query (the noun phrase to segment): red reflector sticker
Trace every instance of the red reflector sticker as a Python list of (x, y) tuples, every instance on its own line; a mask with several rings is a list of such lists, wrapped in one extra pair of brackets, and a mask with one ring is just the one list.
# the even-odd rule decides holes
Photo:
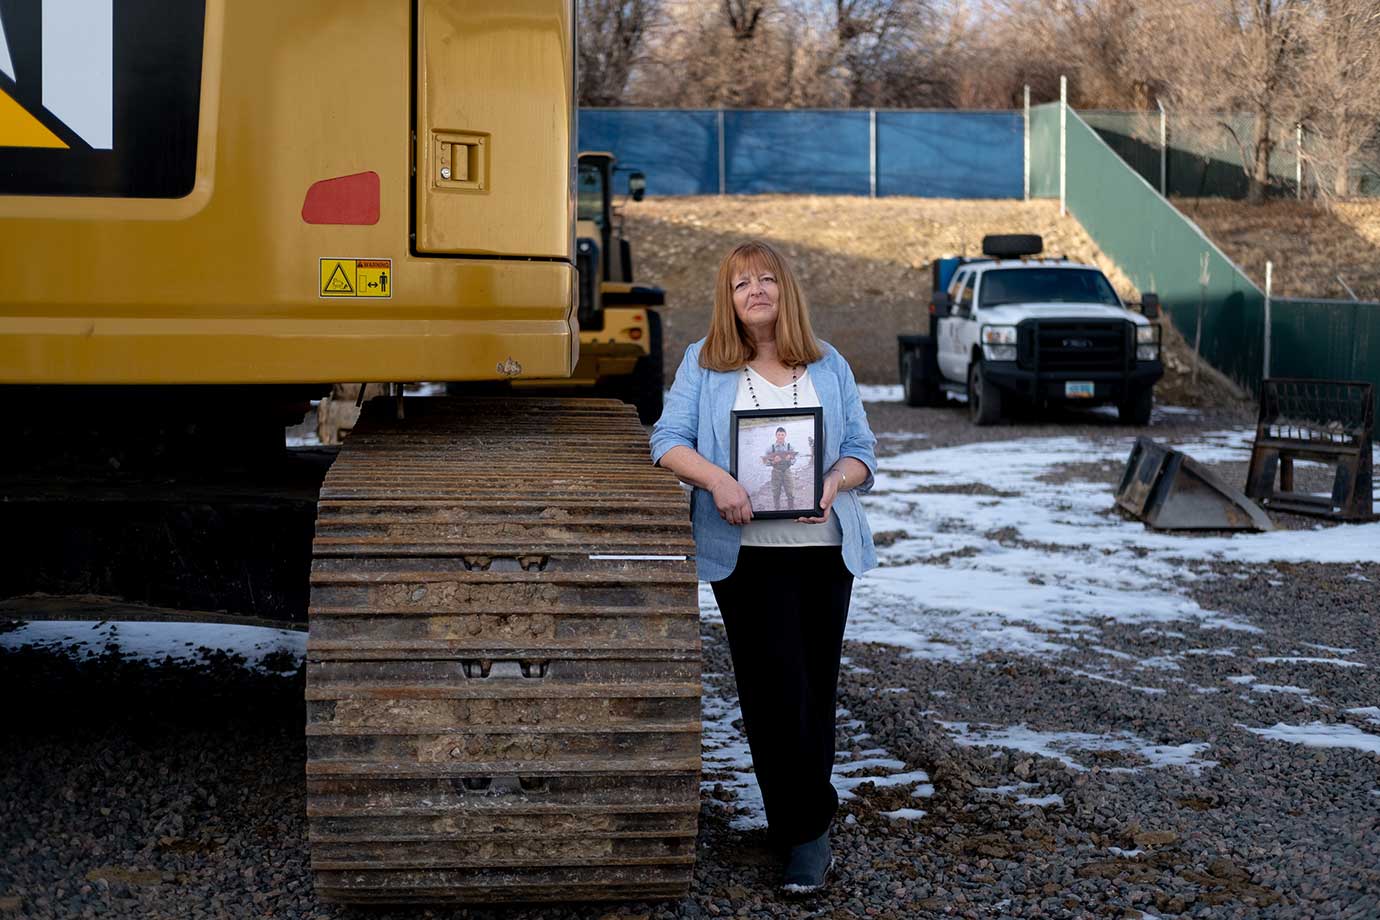
[(639, 328), (633, 328), (629, 330), (629, 337), (634, 341), (640, 340), (642, 336), (642, 330)]
[(380, 181), (377, 172), (369, 171), (346, 176), (322, 180), (313, 183), (307, 191), (301, 213), (302, 219), (309, 224), (373, 225), (378, 222), (380, 215)]

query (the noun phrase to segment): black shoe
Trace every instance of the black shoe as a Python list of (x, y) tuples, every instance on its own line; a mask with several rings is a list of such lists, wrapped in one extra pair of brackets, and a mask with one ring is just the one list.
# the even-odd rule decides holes
[(826, 880), (833, 863), (829, 842), (828, 830), (815, 840), (791, 848), (787, 858), (783, 884), (780, 890), (787, 896), (800, 897), (818, 893), (826, 887)]

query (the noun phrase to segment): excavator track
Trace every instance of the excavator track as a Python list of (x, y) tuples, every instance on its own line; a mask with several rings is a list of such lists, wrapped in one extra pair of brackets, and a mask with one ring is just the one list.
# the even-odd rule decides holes
[(327, 475), (321, 494), (314, 544), (306, 691), (309, 836), (317, 891), (330, 900), (355, 903), (440, 902), (479, 903), (675, 898), (687, 895), (692, 880), (699, 802), (700, 748), (700, 647), (696, 579), (687, 498), (674, 476), (649, 464), (647, 436), (632, 407), (606, 400), (438, 399), (409, 400), (399, 421), (389, 400), (371, 402)]

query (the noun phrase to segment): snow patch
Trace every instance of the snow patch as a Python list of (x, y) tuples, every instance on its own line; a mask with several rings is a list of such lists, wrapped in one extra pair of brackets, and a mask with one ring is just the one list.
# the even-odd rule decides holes
[(255, 626), (171, 621), (151, 622), (127, 621), (43, 621), (27, 622), (18, 628), (0, 635), (0, 647), (15, 649), (28, 645), (47, 650), (91, 657), (112, 651), (133, 659), (152, 662), (170, 659), (180, 662), (197, 663), (217, 652), (245, 658), (246, 666), (263, 670), (269, 656), (286, 671), (296, 671), (305, 656), (307, 632)]
[(732, 723), (741, 719), (741, 711), (736, 702), (730, 702), (718, 694), (710, 683), (706, 682), (703, 687), (702, 706), (702, 752), (703, 768), (702, 789), (711, 790), (719, 783), (731, 794), (732, 802), (724, 802), (711, 797), (709, 801), (736, 812), (729, 823), (739, 830), (766, 827), (764, 803), (752, 769), (751, 755), (746, 739)]
[(1351, 749), (1380, 755), (1380, 736), (1370, 734), (1346, 723), (1325, 723), (1316, 721), (1300, 725), (1279, 723), (1267, 728), (1252, 728), (1238, 723), (1237, 727), (1268, 739), (1300, 744), (1310, 747), (1329, 747)]
[[(1156, 745), (1130, 732), (1115, 732), (1100, 734), (1077, 732), (1054, 732), (1033, 730), (1023, 724), (1007, 727), (985, 726), (977, 729), (964, 722), (941, 722), (940, 725), (953, 734), (956, 743), (963, 746), (990, 746), (1017, 750), (1056, 760), (1078, 773), (1090, 769), (1072, 757), (1072, 751), (1123, 751), (1143, 757), (1151, 768), (1168, 767), (1181, 767), (1195, 774), (1205, 767), (1215, 766), (1216, 762), (1203, 759), (1199, 756), (1211, 746), (1206, 743), (1189, 743), (1178, 745)], [(1142, 767), (1101, 767), (1104, 772), (1137, 773)]]
[(976, 787), (976, 791), (984, 793), (1000, 795), (1017, 795), (1021, 789), (1036, 788), (1039, 784), (1028, 782), (1016, 782), (1018, 783), (994, 787)]
[(891, 385), (879, 385), (859, 384), (858, 389), (862, 402), (884, 403), (882, 402), (895, 403), (903, 402), (904, 396), (901, 384)]
[(1258, 657), (1253, 660), (1264, 663), (1300, 663), (1323, 664), (1342, 667), (1367, 667), (1365, 663), (1335, 658), (1327, 658), (1292, 656), (1274, 656), (1270, 657)]
[(1260, 683), (1250, 685), (1249, 689), (1254, 692), (1271, 693), (1282, 693), (1306, 696), (1311, 692), (1309, 688), (1305, 688), (1289, 685), (1276, 685)]
[[(907, 452), (886, 459), (873, 492), (863, 498), (874, 532), (901, 531), (907, 536), (879, 550), (881, 568), (857, 583), (850, 618), (850, 639), (894, 645), (917, 657), (959, 662), (993, 651), (1053, 656), (1069, 650), (1068, 638), (1102, 620), (1144, 624), (1145, 629), (1176, 638), (1184, 636), (1171, 625), (1185, 621), (1207, 629), (1261, 632), (1248, 622), (1202, 608), (1187, 595), (1186, 586), (1202, 578), (1195, 563), (1226, 562), (1250, 564), (1274, 561), (1380, 562), (1380, 524), (1223, 536), (1155, 533), (1113, 511), (1113, 488), (1107, 483), (1045, 481), (1046, 475), (1063, 464), (1123, 465), (1133, 442), (1123, 438), (1056, 437), (982, 443)], [(1207, 432), (1177, 446), (1207, 463), (1248, 459), (1253, 430)], [(1172, 659), (1162, 657), (1143, 661), (1144, 666), (1174, 669)], [(1196, 654), (1237, 654), (1235, 647), (1223, 644)]]
[(1307, 647), (1330, 652), (1341, 655), (1350, 655), (1356, 652), (1356, 648), (1343, 648), (1304, 642), (1303, 645)]

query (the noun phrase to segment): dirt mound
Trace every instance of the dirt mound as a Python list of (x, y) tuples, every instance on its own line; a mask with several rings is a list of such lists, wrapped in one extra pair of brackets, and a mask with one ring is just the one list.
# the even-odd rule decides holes
[[(1100, 251), (1072, 216), (1059, 217), (1057, 202), (803, 196), (716, 196), (649, 199), (625, 207), (626, 232), (633, 242), (637, 277), (666, 287), (665, 344), (668, 366), (676, 366), (685, 347), (705, 333), (713, 297), (713, 282), (720, 258), (736, 244), (748, 238), (762, 238), (782, 250), (800, 275), (817, 333), (837, 347), (849, 360), (861, 383), (897, 383), (896, 334), (925, 329), (931, 283), (930, 262), (944, 255), (980, 253), (982, 236), (995, 233), (1038, 233), (1044, 237), (1046, 252), (1101, 266), (1123, 297), (1137, 300), (1140, 294)], [(1188, 383), (1192, 357), (1182, 350), (1182, 340), (1167, 333), (1167, 372), (1161, 400), (1183, 405), (1217, 405), (1235, 400), (1231, 385), (1212, 373), (1204, 374), (1196, 391)]]
[(1273, 291), (1277, 296), (1351, 299), (1352, 292), (1359, 300), (1380, 301), (1380, 201), (1340, 202), (1330, 209), (1308, 202), (1289, 200), (1268, 201), (1260, 206), (1225, 199), (1175, 199), (1173, 203), (1202, 229), (1257, 284), (1263, 287), (1266, 261), (1274, 262)]

